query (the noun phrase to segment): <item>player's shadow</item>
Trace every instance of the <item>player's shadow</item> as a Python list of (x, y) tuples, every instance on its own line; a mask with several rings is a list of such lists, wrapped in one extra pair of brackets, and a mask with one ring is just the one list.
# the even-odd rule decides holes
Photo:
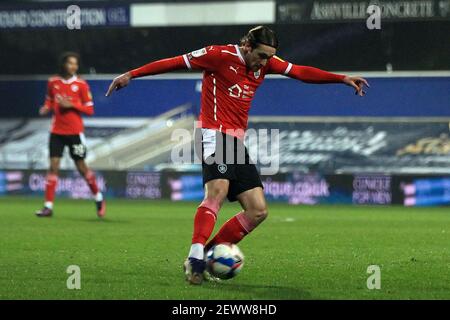
[(124, 224), (128, 224), (132, 222), (129, 220), (118, 219), (100, 218), (95, 217), (83, 218), (70, 217), (66, 217), (63, 219), (70, 221), (84, 222), (97, 223), (107, 223), (107, 224), (111, 223)]
[(220, 287), (220, 290), (226, 290), (234, 292), (245, 292), (251, 294), (253, 298), (258, 299), (293, 299), (297, 300), (308, 299), (312, 299), (310, 293), (300, 288), (287, 287), (283, 286), (269, 285), (263, 285), (247, 284), (226, 282), (222, 281), (221, 283), (217, 283), (211, 284), (214, 288)]

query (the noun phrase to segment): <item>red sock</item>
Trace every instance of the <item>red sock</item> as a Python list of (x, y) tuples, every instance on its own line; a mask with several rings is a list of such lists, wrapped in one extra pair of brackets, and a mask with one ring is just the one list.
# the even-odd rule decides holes
[(243, 210), (227, 221), (225, 223), (211, 241), (209, 241), (205, 248), (206, 251), (212, 247), (217, 244), (226, 242), (236, 244), (244, 238), (247, 234), (253, 230), (255, 226), (252, 223), (243, 213)]
[(198, 206), (194, 221), (194, 230), (192, 240), (192, 244), (200, 243), (200, 244), (204, 245), (211, 235), (213, 231), (216, 220), (216, 212), (215, 212), (209, 208), (202, 206)]
[(86, 174), (85, 179), (93, 195), (96, 195), (99, 191), (96, 181), (95, 173), (89, 170)]
[(49, 173), (46, 177), (45, 194), (45, 201), (48, 202), (53, 202), (54, 200), (56, 188), (58, 180), (58, 176), (54, 174)]

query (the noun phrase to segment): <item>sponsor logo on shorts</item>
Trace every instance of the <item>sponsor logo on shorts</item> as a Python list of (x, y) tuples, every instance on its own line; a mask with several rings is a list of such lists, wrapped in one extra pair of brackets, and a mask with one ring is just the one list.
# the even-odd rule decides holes
[(218, 167), (217, 166), (219, 172), (223, 174), (227, 171), (227, 165), (225, 164), (219, 164)]

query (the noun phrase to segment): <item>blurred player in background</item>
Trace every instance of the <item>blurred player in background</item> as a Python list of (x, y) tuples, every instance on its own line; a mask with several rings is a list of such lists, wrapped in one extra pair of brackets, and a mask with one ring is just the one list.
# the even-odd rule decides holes
[(58, 179), (58, 173), (60, 165), (60, 161), (66, 146), (69, 148), (70, 154), (80, 174), (86, 181), (95, 199), (97, 214), (100, 218), (105, 215), (105, 202), (102, 194), (98, 188), (95, 175), (93, 171), (89, 169), (84, 160), (86, 156), (86, 148), (84, 134), (83, 135), (84, 128), (81, 114), (92, 115), (94, 112), (94, 106), (91, 93), (87, 82), (77, 76), (80, 59), (78, 53), (68, 52), (63, 54), (60, 59), (60, 68), (59, 73), (48, 80), (47, 93), (44, 105), (40, 108), (39, 113), (42, 116), (52, 112), (53, 114), (49, 144), (50, 166), (46, 179), (45, 194), (45, 201), (43, 209), (36, 212), (37, 217), (50, 217), (53, 213), (53, 205)]
[[(368, 85), (366, 79), (330, 73), (316, 68), (292, 64), (276, 56), (278, 41), (274, 32), (265, 26), (259, 26), (250, 30), (242, 39), (240, 45), (212, 45), (190, 53), (149, 63), (115, 78), (108, 90), (107, 97), (113, 92), (126, 86), (132, 78), (158, 74), (181, 69), (194, 69), (203, 71), (201, 99), (201, 109), (199, 118), (201, 138), (203, 180), (205, 189), (204, 199), (197, 209), (194, 221), (194, 228), (190, 251), (184, 264), (186, 279), (193, 284), (200, 284), (208, 274), (205, 270), (205, 252), (216, 244), (227, 242), (236, 244), (266, 219), (268, 212), (261, 181), (255, 165), (250, 160), (247, 150), (242, 141), (247, 127), (249, 109), (256, 90), (263, 81), (266, 74), (280, 74), (309, 83), (341, 83), (353, 87), (357, 95), (364, 96), (363, 86)], [(213, 238), (206, 244), (213, 231), (219, 210), (226, 198), (231, 201), (239, 201), (243, 210), (227, 221)], [(238, 158), (245, 160), (239, 163)]]

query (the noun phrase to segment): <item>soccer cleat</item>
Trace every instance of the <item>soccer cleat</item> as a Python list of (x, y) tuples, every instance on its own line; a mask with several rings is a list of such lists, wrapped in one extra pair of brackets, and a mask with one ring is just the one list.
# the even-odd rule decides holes
[(214, 276), (206, 270), (205, 270), (203, 274), (204, 280), (210, 282), (215, 282), (217, 283), (222, 281), (221, 279)]
[(98, 217), (103, 218), (105, 216), (106, 212), (106, 204), (104, 200), (100, 201), (96, 201), (97, 215)]
[(193, 258), (189, 258), (187, 259), (186, 259), (183, 265), (186, 278), (186, 280), (190, 283), (195, 285), (199, 285), (202, 284), (204, 277), (204, 273), (206, 265), (206, 262), (203, 260)]
[(36, 216), (39, 217), (51, 217), (53, 213), (52, 209), (45, 207), (44, 208), (35, 212)]
[[(205, 270), (203, 274), (204, 278), (205, 281), (210, 282), (221, 282), (221, 279), (217, 277), (214, 276), (209, 272), (208, 267), (205, 262)], [(208, 249), (207, 251), (205, 247), (204, 256), (204, 260), (207, 261), (207, 255)]]

